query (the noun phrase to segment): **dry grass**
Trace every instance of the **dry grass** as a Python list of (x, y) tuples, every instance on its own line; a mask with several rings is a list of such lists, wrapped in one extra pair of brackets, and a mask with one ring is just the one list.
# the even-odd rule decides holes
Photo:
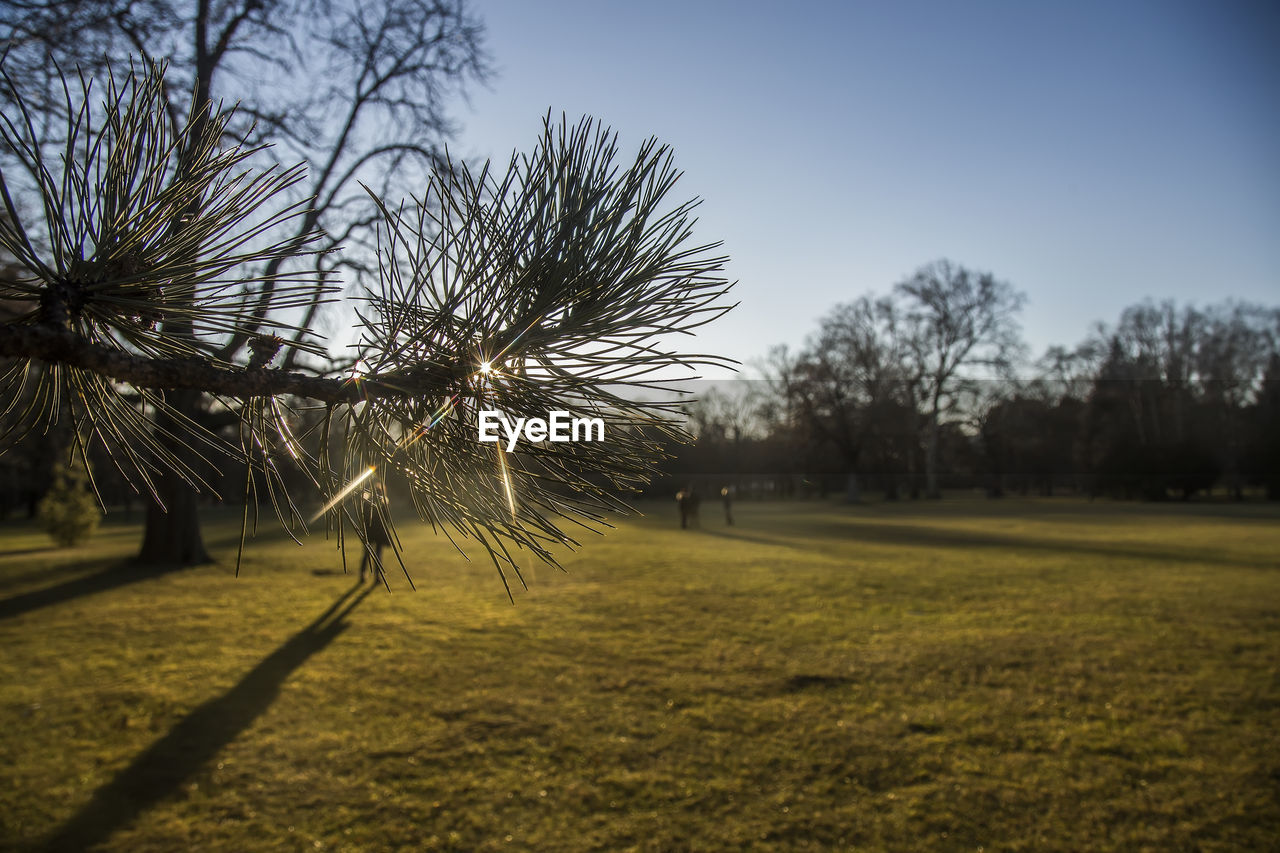
[(136, 546), (136, 528), (107, 525), (89, 548), (52, 552), (34, 530), (0, 527), (0, 834), (10, 845), (123, 850), (462, 850), (955, 849), (960, 850), (1267, 849), (1280, 834), (1280, 531), (1278, 507), (1095, 505), (1063, 501), (878, 505), (738, 505), (738, 528), (725, 528), (707, 506), (701, 530), (680, 531), (667, 504), (566, 559), (567, 574), (537, 567), (511, 607), (490, 565), (464, 562), (425, 529), (406, 535), (418, 591), (346, 596), (343, 610), (316, 621), (353, 586), (331, 545), (272, 539), (252, 544), (240, 579), (232, 577), (233, 523), (212, 525), (222, 565), (156, 576), (109, 569)]

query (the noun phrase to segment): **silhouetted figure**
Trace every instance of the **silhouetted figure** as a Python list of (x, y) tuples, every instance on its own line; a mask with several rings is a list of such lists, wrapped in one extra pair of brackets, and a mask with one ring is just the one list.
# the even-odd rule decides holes
[(682, 529), (692, 526), (698, 526), (700, 498), (692, 486), (690, 486), (676, 494), (680, 515)]
[(390, 543), (390, 535), (386, 524), (387, 498), (381, 486), (377, 486), (366, 498), (363, 508), (363, 521), (365, 533), (365, 544), (364, 553), (360, 567), (360, 580), (364, 582), (367, 572), (371, 574), (375, 581), (382, 575), (381, 557), (382, 549)]
[(734, 526), (734, 521), (732, 513), (733, 487), (728, 486), (721, 488), (720, 493), (724, 510), (726, 524), (729, 526)]

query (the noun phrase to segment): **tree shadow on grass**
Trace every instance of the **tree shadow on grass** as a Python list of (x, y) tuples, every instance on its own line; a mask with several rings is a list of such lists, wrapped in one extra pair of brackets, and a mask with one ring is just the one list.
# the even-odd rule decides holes
[(0, 551), (0, 559), (44, 553), (53, 553), (59, 550), (58, 546), (52, 545), (43, 545), (41, 546), (22, 549)]
[[(127, 559), (107, 564), (101, 571), (67, 580), (53, 585), (0, 600), (0, 620), (16, 617), (31, 611), (138, 582), (151, 579), (175, 570), (171, 567), (154, 567), (137, 565)], [(82, 569), (92, 565), (102, 565), (102, 559), (92, 559), (56, 567), (49, 574), (61, 574)]]
[(1077, 554), (1112, 558), (1150, 560), (1178, 563), (1198, 563), (1259, 569), (1280, 568), (1280, 560), (1253, 560), (1226, 556), (1216, 551), (1196, 550), (1173, 546), (1166, 548), (1137, 545), (1113, 545), (1058, 539), (1012, 535), (989, 532), (938, 527), (923, 524), (879, 523), (868, 521), (841, 523), (806, 520), (792, 529), (779, 530), (776, 524), (756, 535), (744, 533), (737, 528), (703, 531), (717, 536), (800, 550), (816, 550), (812, 541), (801, 543), (789, 541), (789, 537), (817, 537), (869, 543), (963, 550), (990, 548), (1055, 552), (1059, 554)]
[(358, 584), (350, 588), (323, 613), (267, 657), (226, 693), (199, 706), (107, 783), (96, 790), (91, 800), (42, 845), (45, 851), (81, 851), (101, 843), (113, 833), (134, 821), (139, 815), (178, 790), (180, 786), (251, 725), (273, 703), (284, 681), (312, 656), (321, 651), (350, 626), (345, 620), (375, 587)]
[[(39, 589), (0, 599), (0, 621), (27, 613), (34, 610), (158, 577), (162, 575), (200, 566), (173, 566), (140, 564), (132, 557), (106, 563), (100, 558), (83, 559), (51, 566), (0, 581), (0, 591), (19, 585), (69, 574), (75, 574), (94, 566), (102, 566), (100, 571), (76, 577)], [(0, 558), (23, 554), (48, 553), (55, 556), (59, 550), (51, 547), (0, 553)], [(272, 530), (255, 536), (255, 541), (263, 542), (283, 539), (287, 534), (282, 530)], [(239, 532), (232, 535), (210, 537), (209, 544), (215, 546), (238, 542)]]
[(959, 530), (916, 524), (859, 524), (854, 526), (823, 525), (831, 535), (839, 535), (840, 529), (846, 537), (890, 544), (916, 545), (962, 549), (983, 548), (1020, 549), (1123, 559), (1150, 560), (1161, 562), (1192, 564), (1198, 563), (1249, 568), (1275, 568), (1277, 560), (1261, 561), (1224, 555), (1219, 550), (1193, 549), (1178, 545), (1110, 544), (1035, 536), (1031, 537), (976, 530)]
[(110, 563), (100, 556), (64, 561), (60, 560), (54, 563), (27, 565), (17, 569), (3, 564), (13, 552), (7, 554), (0, 554), (0, 592), (6, 592), (11, 589), (29, 587), (35, 584), (69, 576), (82, 575), (91, 569), (101, 569)]
[[(713, 529), (702, 528), (700, 532), (706, 534), (743, 542), (750, 542), (768, 546), (786, 548), (813, 553), (816, 547), (811, 543), (799, 543), (791, 541), (785, 538), (790, 532), (773, 535), (748, 533), (738, 528)], [(795, 535), (800, 535), (800, 531), (796, 531)]]

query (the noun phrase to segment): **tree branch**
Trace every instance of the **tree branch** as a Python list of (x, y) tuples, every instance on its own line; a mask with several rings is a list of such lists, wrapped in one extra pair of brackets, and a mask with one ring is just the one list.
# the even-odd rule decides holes
[[(90, 341), (70, 331), (49, 326), (7, 324), (0, 338), (0, 356), (32, 359), (79, 368), (139, 388), (176, 390), (193, 389), (242, 400), (257, 397), (290, 395), (327, 403), (354, 403), (373, 397), (419, 397), (442, 393), (459, 379), (443, 368), (396, 371), (381, 378), (369, 377), (357, 381), (334, 377), (316, 377), (286, 370), (221, 366), (202, 359), (165, 359), (134, 355), (112, 347)], [(394, 386), (384, 380), (394, 379)]]

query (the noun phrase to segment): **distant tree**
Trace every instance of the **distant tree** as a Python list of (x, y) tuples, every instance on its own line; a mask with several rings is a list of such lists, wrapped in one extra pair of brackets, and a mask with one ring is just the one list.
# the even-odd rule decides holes
[(1271, 355), (1264, 370), (1263, 382), (1252, 411), (1255, 428), (1249, 446), (1250, 467), (1256, 480), (1265, 487), (1268, 498), (1272, 500), (1280, 500), (1280, 351)]
[(861, 489), (859, 474), (874, 441), (882, 435), (904, 394), (910, 394), (910, 381), (904, 374), (899, 342), (894, 336), (896, 308), (891, 300), (863, 297), (837, 306), (820, 321), (818, 331), (794, 359), (774, 359), (774, 384), (789, 406), (809, 440), (837, 455), (847, 476), (846, 498), (851, 501), (859, 500)]
[(924, 451), (930, 491), (936, 494), (944, 470), (955, 484), (982, 482), (994, 496), (1007, 488), (1048, 494), (1065, 484), (1087, 492), (1148, 499), (1187, 498), (1212, 489), (1224, 476), (1234, 498), (1243, 499), (1245, 485), (1266, 485), (1270, 495), (1280, 494), (1280, 405), (1276, 390), (1280, 367), (1280, 309), (1230, 302), (1202, 307), (1146, 302), (1125, 309), (1115, 326), (1100, 325), (1076, 348), (1050, 347), (1029, 377), (1015, 378), (1010, 370), (1021, 350), (1015, 319), (1024, 297), (991, 277), (941, 262), (924, 268), (882, 300), (867, 296), (833, 309), (800, 353), (776, 349), (768, 364), (774, 395), (771, 436), (809, 471), (845, 470), (853, 496), (864, 477), (882, 478), (888, 498), (896, 497), (902, 473), (913, 484), (916, 455)]
[[(0, 298), (23, 306), (0, 330), (0, 357), (14, 359), (0, 393), (13, 400), (42, 362), (36, 405), (24, 409), (17, 430), (58, 416), (47, 400), (67, 400), (79, 456), (103, 449), (126, 478), (161, 502), (160, 476), (204, 488), (215, 456), (238, 459), (246, 471), (245, 496), (270, 500), (285, 526), (301, 530), (310, 521), (295, 502), (285, 471), (301, 470), (326, 503), (320, 516), (361, 529), (353, 498), (371, 477), (398, 479), (422, 517), (476, 540), (501, 568), (515, 568), (515, 548), (552, 562), (551, 546), (573, 542), (560, 526), (567, 520), (589, 524), (647, 477), (663, 438), (681, 435), (667, 418), (675, 404), (635, 402), (627, 388), (643, 387), (657, 371), (723, 361), (655, 345), (666, 335), (692, 331), (727, 310), (723, 263), (712, 245), (690, 245), (692, 203), (667, 202), (678, 176), (670, 151), (650, 139), (629, 163), (619, 163), (616, 137), (592, 121), (547, 123), (536, 148), (502, 168), (469, 170), (446, 163), (405, 207), (376, 202), (379, 224), (377, 278), (356, 318), (358, 363), (342, 373), (273, 367), (283, 348), (313, 332), (309, 310), (324, 273), (292, 262), (327, 244), (325, 235), (292, 227), (313, 209), (281, 198), (304, 177), (300, 169), (255, 169), (253, 147), (227, 144), (231, 118), (217, 109), (171, 133), (163, 72), (151, 65), (143, 75), (118, 74), (104, 86), (100, 108), (83, 88), (61, 137), (70, 143), (49, 150), (34, 132), (36, 115), (19, 101), (19, 116), (0, 122), (4, 140), (35, 177), (40, 211), (28, 217), (12, 201), (6, 170), (0, 193), (10, 218), (0, 222), (0, 244), (16, 258), (21, 274), (0, 286)], [(522, 445), (513, 453), (477, 440), (479, 409), (498, 409), (516, 419), (561, 410), (606, 421), (606, 441)], [(184, 415), (173, 395), (210, 394), (239, 428), (230, 440)], [(303, 402), (321, 408), (308, 434), (295, 432)], [(237, 358), (222, 343), (241, 334), (249, 341), (247, 357)], [(276, 318), (298, 305), (308, 308), (293, 325)]]
[(726, 482), (734, 481), (744, 472), (763, 473), (758, 444), (763, 428), (757, 413), (759, 404), (758, 395), (750, 382), (736, 381), (728, 385), (712, 386), (698, 393), (698, 397), (682, 407), (688, 430), (694, 436), (695, 444), (678, 449), (674, 465), (666, 466), (669, 471), (687, 481), (691, 473), (714, 475), (717, 489)]
[[(786, 345), (775, 345), (755, 365), (762, 376), (750, 398), (754, 401), (753, 416), (760, 439), (756, 446), (757, 462), (752, 470), (765, 476), (757, 479), (754, 488), (765, 489), (771, 479), (775, 493), (787, 496), (799, 489), (809, 491), (814, 488), (825, 497), (827, 486), (827, 474), (831, 465), (830, 455), (815, 458), (816, 446), (805, 424), (796, 398), (787, 391), (794, 379), (793, 371), (796, 357)], [(823, 475), (810, 478), (805, 475)]]
[(52, 486), (40, 502), (38, 511), (39, 517), (50, 537), (58, 546), (69, 547), (81, 544), (89, 539), (100, 523), (102, 513), (94, 496), (88, 487), (87, 479), (82, 469), (68, 467), (56, 472)]
[[(334, 3), (323, 0), (184, 0), (34, 0), (5, 4), (0, 19), (6, 77), (0, 91), (8, 115), (21, 102), (32, 135), (48, 146), (64, 140), (81, 105), (63, 91), (63, 71), (103, 81), (135, 56), (145, 63), (166, 63), (168, 71), (158, 84), (166, 138), (183, 141), (163, 182), (199, 167), (194, 141), (203, 139), (221, 100), (239, 105), (234, 113), (220, 113), (218, 144), (239, 145), (255, 162), (308, 165), (284, 191), (308, 203), (284, 224), (293, 232), (289, 248), (253, 259), (252, 288), (239, 294), (247, 308), (236, 325), (204, 337), (202, 351), (228, 363), (240, 356), (258, 333), (275, 334), (283, 330), (270, 311), (290, 311), (293, 331), (284, 336), (279, 359), (286, 368), (303, 363), (302, 354), (320, 355), (318, 325), (326, 287), (344, 272), (368, 278), (377, 268), (376, 234), (379, 212), (364, 184), (386, 199), (424, 188), (432, 172), (444, 167), (443, 145), (452, 130), (445, 108), (449, 96), (488, 73), (481, 25), (462, 0), (379, 0), (373, 3)], [(190, 478), (157, 470), (147, 494), (152, 496), (140, 558), (146, 561), (188, 563), (206, 559)], [(156, 433), (188, 470), (202, 464), (185, 449), (198, 439), (187, 427), (206, 418), (209, 400), (196, 389), (167, 389)], [(277, 299), (275, 289), (297, 279), (304, 272), (317, 285), (305, 294), (292, 287), (289, 299)], [(172, 337), (188, 337), (187, 318), (171, 313), (166, 319)], [(7, 165), (28, 166), (31, 158), (18, 157)]]
[(910, 374), (919, 378), (924, 426), (926, 489), (930, 497), (940, 496), (938, 473), (940, 428), (944, 417), (958, 402), (963, 383), (976, 377), (980, 368), (991, 378), (1009, 370), (1022, 347), (1016, 316), (1025, 302), (1025, 296), (989, 273), (974, 272), (944, 259), (927, 265), (895, 287), (903, 319), (897, 335), (905, 347)]
[(1087, 397), (1096, 374), (1097, 355), (1089, 344), (1071, 350), (1060, 346), (1051, 346), (1037, 362), (1030, 377), (983, 383), (971, 415), (982, 448), (984, 485), (994, 497), (1009, 487), (1025, 494), (1035, 492), (1049, 496), (1061, 486), (1082, 487), (1081, 471), (1076, 467), (1078, 442)]
[(1199, 308), (1165, 303), (1147, 302), (1127, 308), (1114, 328), (1100, 327), (1089, 347), (1104, 354), (1092, 385), (1084, 423), (1082, 448), (1085, 465), (1098, 474), (1102, 490), (1159, 500), (1174, 492), (1184, 497), (1211, 488), (1223, 475), (1233, 497), (1242, 498), (1249, 467), (1258, 465), (1255, 448), (1268, 360), (1275, 349), (1276, 310), (1231, 302)]
[(740, 444), (758, 431), (757, 411), (759, 402), (749, 383), (738, 382), (726, 388), (712, 386), (684, 408), (692, 433), (699, 437), (705, 437), (724, 444)]
[(1089, 338), (1073, 349), (1060, 346), (1050, 346), (1036, 364), (1036, 372), (1029, 386), (1034, 397), (1047, 402), (1068, 399), (1083, 401), (1088, 395), (1093, 381), (1097, 374), (1104, 352), (1099, 351), (1102, 342), (1095, 338)]
[(1051, 496), (1057, 486), (1074, 484), (1073, 448), (1084, 403), (1068, 395), (1055, 399), (1035, 395), (1034, 386), (993, 400), (991, 405), (980, 412), (978, 424), (988, 491), (992, 496), (999, 496), (1008, 488), (1015, 488), (1022, 494), (1037, 493)]
[(1156, 304), (1148, 302), (1126, 308), (1112, 337), (1111, 370), (1126, 381), (1125, 388), (1138, 442), (1151, 447), (1167, 446), (1188, 439), (1191, 428), (1190, 416), (1194, 405), (1195, 387), (1196, 348), (1204, 336), (1204, 318), (1201, 312), (1189, 306), (1179, 309), (1171, 300)]
[(1257, 427), (1250, 422), (1250, 406), (1262, 395), (1268, 361), (1277, 346), (1274, 330), (1280, 329), (1280, 311), (1243, 303), (1227, 303), (1208, 307), (1203, 313), (1204, 320), (1195, 356), (1195, 370), (1200, 386), (1200, 400), (1204, 415), (1200, 431), (1214, 436), (1219, 463), (1232, 496), (1241, 500), (1246, 476), (1244, 468), (1252, 433)]

